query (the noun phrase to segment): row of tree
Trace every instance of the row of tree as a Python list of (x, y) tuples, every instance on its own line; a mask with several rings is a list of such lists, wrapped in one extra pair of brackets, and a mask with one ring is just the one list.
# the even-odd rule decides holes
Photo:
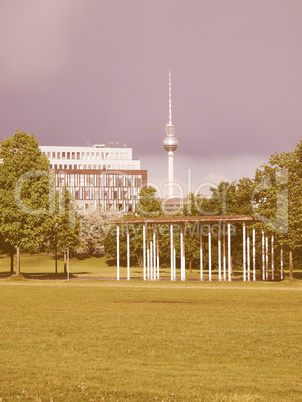
[[(289, 264), (292, 272), (294, 262), (296, 266), (300, 265), (302, 254), (302, 141), (292, 152), (284, 153), (277, 153), (271, 156), (268, 162), (257, 169), (253, 179), (243, 178), (236, 182), (222, 182), (216, 187), (211, 188), (211, 196), (189, 193), (187, 201), (177, 215), (189, 216), (210, 215), (253, 215), (261, 218), (261, 222), (247, 226), (251, 229), (255, 227), (258, 240), (257, 245), (257, 264), (261, 266), (261, 241), (262, 231), (267, 236), (274, 236), (275, 249), (284, 251), (284, 262)], [(140, 197), (135, 213), (140, 216), (163, 215), (161, 205), (154, 189), (150, 188), (141, 190)], [(199, 234), (188, 225), (187, 229), (185, 250), (187, 267), (199, 267)], [(131, 264), (142, 264), (142, 228), (130, 228), (131, 242)], [(234, 266), (242, 266), (242, 226), (236, 225), (232, 240), (232, 254)], [(116, 264), (116, 244), (115, 233), (109, 227), (104, 242), (110, 264)], [(160, 232), (160, 256), (161, 266), (168, 266), (170, 262), (169, 253), (165, 252), (169, 246), (169, 232), (165, 230)], [(121, 264), (126, 264), (126, 229), (121, 227), (120, 252)], [(215, 241), (212, 246), (212, 253), (214, 264), (217, 260), (218, 250)], [(176, 235), (176, 248), (177, 258), (180, 258), (179, 239)], [(207, 245), (205, 241), (205, 250)]]
[[(17, 253), (16, 274), (20, 273), (20, 252), (30, 252), (45, 251), (52, 252), (56, 255), (65, 253), (67, 246), (72, 251), (90, 254), (105, 249), (109, 263), (116, 264), (116, 238), (114, 228), (110, 227), (105, 228), (105, 221), (108, 217), (117, 215), (114, 211), (102, 211), (93, 208), (85, 211), (78, 210), (71, 195), (64, 187), (57, 193), (54, 175), (50, 172), (48, 158), (41, 153), (38, 141), (31, 135), (18, 131), (10, 138), (6, 138), (0, 144), (0, 249), (11, 256), (11, 270), (13, 271), (14, 254)], [(211, 188), (211, 196), (190, 193), (186, 202), (177, 214), (185, 216), (212, 215), (254, 215), (262, 217), (262, 222), (250, 227), (256, 227), (258, 237), (263, 232), (274, 235), (276, 247), (288, 251), (289, 261), (294, 260), (298, 265), (302, 254), (302, 142), (291, 152), (273, 154), (268, 162), (256, 170), (254, 179), (243, 178), (236, 182), (222, 182), (216, 187)], [(161, 203), (154, 188), (148, 187), (141, 190), (134, 216), (164, 215)], [(199, 266), (199, 235), (188, 226), (186, 241), (186, 260), (189, 266)], [(142, 227), (130, 228), (133, 239), (131, 250), (131, 263), (141, 265), (142, 261)], [(234, 265), (242, 265), (242, 229), (239, 225), (235, 229), (232, 241), (232, 249)], [(160, 232), (160, 258), (162, 266), (170, 264), (169, 256), (166, 251), (170, 240), (164, 227)], [(126, 265), (126, 231), (121, 228), (121, 263)], [(179, 258), (179, 239), (176, 235), (176, 250)], [(213, 243), (213, 261), (218, 252)], [(57, 272), (57, 261), (55, 267)]]
[(23, 132), (17, 131), (12, 137), (4, 139), (1, 143), (0, 152), (0, 249), (11, 256), (11, 272), (14, 272), (14, 255), (17, 254), (16, 265), (16, 274), (20, 274), (20, 251), (31, 253), (42, 251), (53, 252), (55, 256), (55, 270), (57, 274), (57, 256), (65, 254), (67, 247), (72, 251), (76, 251), (89, 254), (102, 250), (101, 231), (108, 214), (95, 210), (88, 210), (84, 211), (78, 210), (71, 195), (64, 187), (56, 191), (54, 174), (50, 171), (48, 158), (41, 153), (38, 142), (33, 135), (29, 135)]

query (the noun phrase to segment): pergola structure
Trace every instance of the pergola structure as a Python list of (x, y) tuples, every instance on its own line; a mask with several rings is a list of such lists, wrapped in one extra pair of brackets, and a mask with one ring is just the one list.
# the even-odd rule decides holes
[[(170, 236), (170, 249), (171, 281), (176, 280), (175, 225), (180, 226), (180, 268), (181, 274), (180, 278), (183, 282), (186, 278), (185, 267), (185, 229), (186, 225), (195, 225), (200, 239), (200, 280), (204, 280), (203, 245), (203, 235), (206, 235), (208, 239), (208, 280), (212, 281), (212, 258), (211, 253), (213, 228), (218, 240), (218, 281), (225, 280), (231, 281), (232, 268), (231, 263), (231, 224), (238, 223), (242, 224), (243, 228), (243, 281), (256, 280), (256, 260), (255, 229), (253, 228), (250, 237), (250, 229), (245, 225), (253, 223), (260, 222), (259, 218), (248, 215), (226, 215), (222, 216), (187, 216), (151, 217), (145, 218), (139, 217), (115, 219), (108, 220), (106, 223), (116, 225), (117, 229), (116, 233), (117, 239), (117, 280), (120, 280), (120, 225), (126, 225), (127, 229), (127, 279), (130, 280), (130, 237), (129, 226), (143, 225), (143, 280), (149, 279), (154, 280), (159, 279), (159, 228), (165, 226), (165, 233)], [(268, 280), (268, 255), (269, 249), (268, 236), (262, 230), (262, 280)], [(271, 238), (271, 267), (272, 279), (274, 279), (274, 237), (272, 233)], [(281, 279), (283, 279), (283, 258), (281, 253)]]

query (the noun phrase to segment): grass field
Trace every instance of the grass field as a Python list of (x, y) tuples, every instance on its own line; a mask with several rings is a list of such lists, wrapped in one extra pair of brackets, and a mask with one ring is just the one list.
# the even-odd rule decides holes
[(302, 390), (301, 376), (302, 372), (302, 286), (300, 281), (277, 283), (256, 283), (142, 282), (71, 281), (27, 280), (18, 282), (2, 279), (0, 283), (0, 353), (1, 357), (0, 380), (0, 401), (16, 400), (69, 401), (130, 400), (143, 401), (154, 400), (177, 401), (212, 400), (236, 400), (290, 401), (301, 400)]
[[(99, 277), (106, 278), (116, 278), (117, 271), (115, 266), (109, 266), (106, 261), (106, 257), (78, 258), (74, 258), (70, 259), (70, 273), (72, 278), (95, 278)], [(45, 255), (23, 255), (21, 258), (21, 273), (25, 275), (27, 279), (44, 279), (55, 278), (55, 264), (53, 256)], [(0, 256), (0, 278), (10, 276), (10, 259), (6, 256)], [(131, 267), (131, 278), (143, 278), (143, 271), (142, 267)], [(200, 278), (200, 269), (192, 269), (191, 273), (187, 268), (186, 273), (186, 278)], [(166, 268), (160, 267), (160, 277), (170, 278), (170, 268)], [(63, 278), (64, 267), (62, 257), (58, 262), (58, 276)], [(242, 279), (242, 269), (236, 269), (232, 275), (232, 279)], [(120, 267), (120, 278), (127, 278), (127, 271), (126, 267)], [(295, 269), (294, 274), (294, 278), (302, 278), (302, 269)], [(218, 270), (213, 267), (212, 274), (213, 281), (218, 278)], [(207, 280), (208, 276), (208, 267), (204, 266), (204, 279)], [(280, 272), (276, 269), (275, 278), (277, 281), (280, 277)], [(257, 270), (257, 278), (260, 279), (261, 275), (259, 267)], [(285, 277), (289, 277), (289, 273), (287, 269), (284, 270)], [(180, 269), (177, 269), (177, 277), (180, 278)], [(271, 278), (271, 272), (269, 272), (269, 278)]]

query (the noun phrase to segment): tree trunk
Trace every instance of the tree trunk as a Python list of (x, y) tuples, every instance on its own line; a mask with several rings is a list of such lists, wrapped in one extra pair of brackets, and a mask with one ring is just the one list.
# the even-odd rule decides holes
[(57, 277), (57, 246), (55, 246), (55, 274)]
[(10, 271), (12, 275), (14, 272), (14, 249), (13, 249), (10, 254)]
[(57, 277), (57, 234), (55, 234), (55, 274)]
[(67, 272), (67, 262), (66, 253), (64, 250), (64, 274), (68, 273)]
[(292, 250), (290, 250), (289, 253), (289, 263), (290, 275), (290, 279), (293, 279), (293, 263), (292, 254)]
[(17, 253), (16, 268), (16, 275), (20, 275), (20, 246), (17, 246)]
[(190, 260), (189, 269), (190, 274), (192, 271), (192, 264)]

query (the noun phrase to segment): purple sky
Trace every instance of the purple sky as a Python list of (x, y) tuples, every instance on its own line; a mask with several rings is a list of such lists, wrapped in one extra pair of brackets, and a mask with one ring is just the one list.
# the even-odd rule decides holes
[(173, 97), (172, 112), (179, 148), (175, 153), (175, 175), (181, 183), (185, 182), (188, 168), (192, 169), (193, 189), (202, 182), (218, 182), (222, 179), (234, 180), (244, 176), (253, 176), (255, 169), (274, 152), (292, 150), (302, 137), (302, 0), (110, 0), (0, 0), (0, 71), (1, 139), (10, 136), (18, 129), (34, 134), (42, 145), (83, 145), (87, 142), (108, 144), (111, 140), (132, 147), (135, 156), (141, 159), (143, 168), (148, 169), (150, 181), (160, 184), (167, 179), (167, 155), (162, 147), (168, 115), (168, 69), (172, 69), (172, 85)]

